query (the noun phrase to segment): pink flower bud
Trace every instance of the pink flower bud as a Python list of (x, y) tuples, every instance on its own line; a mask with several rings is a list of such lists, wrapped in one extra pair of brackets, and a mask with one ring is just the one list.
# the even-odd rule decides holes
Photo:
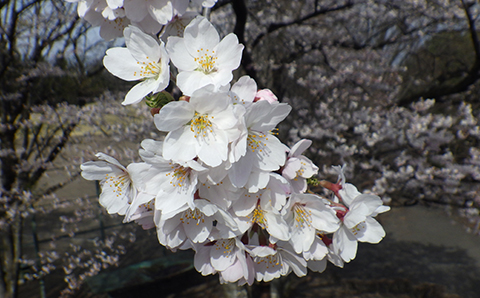
[(260, 101), (262, 100), (266, 100), (270, 103), (277, 102), (278, 100), (278, 99), (272, 91), (268, 89), (261, 89), (263, 90), (258, 90), (255, 97), (254, 102)]

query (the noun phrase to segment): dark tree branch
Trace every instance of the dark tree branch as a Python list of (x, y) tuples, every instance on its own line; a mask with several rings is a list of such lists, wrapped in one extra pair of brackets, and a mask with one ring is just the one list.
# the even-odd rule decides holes
[(75, 123), (71, 123), (67, 125), (67, 127), (63, 130), (63, 134), (58, 143), (53, 147), (48, 155), (43, 161), (43, 165), (36, 169), (31, 175), (29, 180), (30, 180), (33, 184), (37, 182), (46, 170), (47, 169), (46, 165), (53, 161), (65, 146), (66, 145), (73, 130), (75, 128), (77, 124)]
[[(463, 78), (459, 82), (452, 86), (442, 84), (453, 76), (441, 76), (436, 79), (437, 83), (424, 90), (402, 99), (398, 103), (399, 106), (407, 106), (420, 98), (434, 98), (441, 103), (443, 97), (449, 95), (466, 91), (469, 87), (480, 79), (480, 44), (475, 24), (475, 20), (471, 14), (470, 9), (472, 5), (466, 4), (464, 0), (461, 0), (467, 19), (469, 26), (468, 30), (469, 30), (473, 48), (475, 53), (475, 59), (473, 65), (467, 73), (463, 74)], [(461, 74), (457, 75), (461, 77)]]
[(257, 74), (255, 69), (253, 60), (251, 56), (250, 49), (246, 47), (245, 38), (245, 28), (247, 20), (248, 10), (245, 4), (244, 0), (233, 0), (232, 5), (234, 12), (236, 16), (236, 20), (235, 27), (233, 33), (237, 35), (240, 43), (244, 44), (245, 47), (243, 51), (243, 56), (241, 62), (241, 64), (247, 74), (256, 81), (258, 82)]
[[(80, 176), (81, 172), (79, 171), (75, 173), (70, 177), (66, 180), (56, 184), (50, 187), (43, 191), (42, 192), (43, 195), (49, 195), (62, 188), (68, 184), (74, 181)], [(41, 197), (37, 198), (40, 199), (40, 198)]]
[(314, 12), (307, 15), (299, 19), (288, 22), (274, 23), (269, 25), (266, 32), (262, 33), (256, 37), (252, 44), (252, 48), (256, 47), (262, 38), (271, 33), (277, 30), (293, 25), (299, 25), (306, 21), (318, 16), (332, 12), (350, 8), (355, 4), (350, 0), (346, 3), (335, 7), (322, 9), (318, 10), (315, 8)]

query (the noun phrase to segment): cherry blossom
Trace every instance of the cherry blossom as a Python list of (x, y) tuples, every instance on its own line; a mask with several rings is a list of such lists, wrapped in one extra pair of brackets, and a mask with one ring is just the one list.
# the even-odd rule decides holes
[(138, 178), (142, 177), (141, 173), (148, 169), (148, 165), (141, 163), (135, 163), (131, 164), (126, 168), (122, 165), (114, 158), (103, 153), (97, 153), (96, 156), (102, 160), (87, 162), (81, 165), (82, 173), (82, 177), (88, 180), (100, 180), (102, 191), (99, 198), (100, 204), (105, 207), (110, 214), (116, 213), (124, 215), (133, 200), (137, 194), (139, 185), (141, 185), (141, 181), (133, 182)]
[(287, 219), (287, 223), (291, 230), (291, 236), (289, 240), (296, 253), (301, 253), (310, 250), (318, 230), (319, 231), (330, 233), (337, 231), (339, 227), (339, 221), (334, 210), (328, 207), (318, 196), (311, 194), (293, 194), (289, 200), (283, 211)]
[(170, 102), (161, 109), (159, 114), (155, 115), (154, 119), (156, 127), (161, 131), (168, 132), (164, 144), (163, 154), (166, 159), (170, 159), (187, 161), (197, 157), (201, 161), (210, 166), (214, 167), (219, 165), (228, 158), (228, 144), (237, 137), (241, 132), (242, 127), (238, 125), (238, 120), (226, 92), (213, 92), (213, 86), (210, 85), (196, 91), (191, 97), (189, 101), (182, 101)]
[(197, 190), (198, 174), (206, 169), (197, 162), (193, 160), (182, 162), (174, 162), (171, 160), (165, 159), (162, 155), (163, 142), (147, 139), (142, 142), (143, 149), (140, 150), (140, 155), (145, 162), (151, 166), (144, 180), (145, 188), (146, 192), (154, 194), (155, 198), (155, 208), (165, 213), (171, 213), (186, 207), (194, 209), (194, 195)]
[[(244, 187), (248, 182), (248, 187), (252, 193), (264, 187), (268, 181), (268, 172), (277, 170), (284, 165), (286, 158), (285, 154), (289, 149), (276, 138), (272, 132), (277, 124), (287, 116), (291, 109), (291, 107), (285, 104), (271, 104), (266, 101), (261, 101), (251, 105), (247, 110), (245, 117), (245, 123), (248, 133), (240, 135), (245, 141), (239, 140), (236, 144), (242, 144), (247, 143), (247, 147), (246, 154), (240, 158), (238, 162), (234, 163), (229, 171), (229, 176), (233, 184), (238, 187)], [(263, 180), (265, 185), (255, 185), (256, 179), (250, 181), (250, 177), (257, 176), (265, 178)]]
[(357, 241), (363, 242), (376, 243), (380, 242), (385, 235), (384, 229), (373, 217), (379, 213), (388, 211), (391, 208), (384, 206), (382, 200), (377, 196), (369, 194), (361, 194), (354, 186), (346, 193), (345, 198), (349, 198), (353, 197), (352, 201), (348, 203), (344, 210), (340, 210), (337, 214), (341, 214), (341, 218), (343, 223), (340, 227), (334, 234), (333, 239), (334, 250), (346, 263), (355, 258), (358, 246)]
[(232, 71), (239, 66), (243, 49), (243, 45), (238, 43), (238, 38), (233, 34), (229, 34), (220, 41), (218, 33), (211, 23), (203, 17), (196, 17), (185, 29), (183, 37), (177, 37), (173, 36), (168, 38), (167, 46), (167, 50), (173, 63), (177, 68), (179, 72), (177, 76), (177, 86), (181, 89), (184, 94), (189, 96), (193, 94), (195, 90), (207, 85), (212, 84), (217, 91), (221, 86), (229, 84), (233, 77)]
[[(126, 48), (109, 48), (104, 59), (104, 66), (114, 75), (129, 81), (141, 81), (127, 93), (123, 105), (137, 103), (150, 94), (162, 93), (147, 100), (160, 140), (147, 139), (141, 142), (139, 155), (142, 160), (124, 167), (111, 157), (99, 153), (101, 161), (87, 162), (82, 165), (82, 175), (88, 180), (102, 180), (100, 203), (110, 213), (125, 215), (124, 222), (135, 222), (145, 229), (155, 228), (159, 243), (172, 250), (181, 249), (195, 249), (194, 267), (203, 275), (218, 274), (221, 283), (234, 282), (251, 285), (255, 280), (267, 282), (293, 272), (299, 277), (307, 275), (307, 268), (317, 272), (325, 271), (328, 261), (339, 268), (356, 257), (358, 242), (379, 243), (386, 233), (374, 217), (389, 210), (377, 195), (363, 194), (351, 183), (345, 183), (345, 165), (332, 168), (339, 176), (337, 183), (317, 180), (318, 166), (303, 154), (312, 144), (312, 140), (302, 139), (289, 148), (277, 136), (276, 126), (287, 117), (292, 108), (289, 104), (283, 103), (268, 89), (258, 90), (257, 82), (249, 76), (242, 76), (232, 85), (233, 71), (239, 66), (243, 48), (234, 34), (229, 34), (222, 39), (211, 23), (205, 18), (186, 11), (185, 1), (150, 0), (140, 3), (135, 0), (113, 0), (108, 2), (84, 2), (78, 13), (97, 22), (122, 22), (119, 27), (131, 23), (124, 31)], [(311, 193), (309, 183), (334, 192), (330, 198)], [(164, 89), (170, 85), (181, 90), (181, 94), (168, 95)], [(217, 1), (194, 1), (196, 5), (211, 6)], [(166, 45), (156, 38), (157, 34), (168, 41)], [(174, 76), (170, 82), (170, 58)], [(167, 25), (160, 30), (159, 24)]]
[(141, 80), (141, 82), (133, 87), (127, 94), (123, 103), (125, 105), (137, 103), (141, 101), (146, 95), (162, 91), (168, 86), (169, 80), (169, 59), (164, 47), (163, 42), (159, 42), (149, 35), (144, 33), (139, 28), (132, 26), (128, 26), (124, 31), (125, 41), (128, 48), (112, 48), (107, 51), (103, 61), (105, 68), (114, 75), (122, 79), (129, 81), (134, 81)]
[(287, 159), (285, 165), (282, 170), (282, 176), (288, 179), (291, 184), (294, 191), (300, 193), (305, 192), (307, 188), (307, 184), (306, 179), (311, 177), (318, 172), (318, 167), (309, 159), (301, 154), (310, 146), (312, 142), (308, 140), (303, 139), (296, 143), (291, 149), (288, 154)]

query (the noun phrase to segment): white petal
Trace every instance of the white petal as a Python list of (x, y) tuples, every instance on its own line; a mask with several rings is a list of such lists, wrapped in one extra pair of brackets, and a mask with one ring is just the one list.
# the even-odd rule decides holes
[(348, 262), (354, 259), (356, 255), (358, 244), (357, 240), (351, 232), (343, 225), (338, 231), (334, 233), (333, 240), (334, 249), (341, 258), (346, 262)]
[(297, 171), (301, 169), (302, 165), (301, 166), (301, 161), (297, 158), (293, 157), (288, 159), (287, 160), (283, 169), (282, 170), (282, 176), (284, 176), (286, 178), (291, 180), (297, 177)]
[(158, 130), (167, 132), (175, 130), (180, 128), (188, 123), (193, 117), (195, 112), (189, 103), (185, 101), (172, 101), (166, 105), (161, 109), (159, 113), (154, 116), (154, 121), (156, 126)]
[(190, 55), (185, 45), (183, 38), (173, 36), (168, 38), (166, 48), (172, 62), (176, 66), (180, 72), (187, 71), (191, 71), (195, 70), (199, 65), (194, 61), (194, 57)]
[(128, 49), (131, 53), (134, 58), (138, 61), (149, 61), (158, 62), (161, 57), (160, 47), (157, 40), (156, 40), (151, 36), (143, 32), (138, 28), (134, 26), (128, 26), (124, 31), (126, 45)]
[(253, 102), (255, 95), (257, 91), (257, 85), (255, 81), (251, 78), (248, 76), (243, 76), (231, 87), (231, 91), (235, 93), (241, 103), (243, 101), (248, 102)]
[(135, 59), (127, 48), (116, 47), (111, 49), (107, 50), (106, 55), (103, 59), (103, 63), (105, 67), (109, 72), (118, 77), (124, 80), (129, 81), (134, 81), (142, 78), (137, 74), (141, 70)]
[(300, 155), (307, 149), (311, 146), (312, 142), (312, 141), (307, 139), (303, 139), (299, 141), (290, 149), (289, 156), (295, 157)]
[(219, 166), (222, 162), (227, 160), (228, 156), (228, 139), (224, 131), (220, 130), (215, 130), (214, 133), (207, 133), (207, 137), (209, 142), (202, 142), (200, 146), (200, 150), (197, 152), (198, 158), (202, 161), (207, 165), (213, 167)]
[(124, 187), (118, 187), (114, 186), (110, 187), (106, 182), (102, 188), (102, 192), (99, 198), (99, 201), (102, 206), (107, 209), (108, 214), (113, 214), (118, 213), (122, 215), (124, 214), (129, 206), (130, 194), (129, 190), (129, 186), (125, 185)]
[(101, 180), (105, 179), (106, 175), (109, 174), (116, 172), (121, 173), (120, 169), (119, 169), (107, 162), (103, 161), (90, 161), (82, 164), (81, 167), (82, 172), (81, 174), (84, 179), (89, 180)]
[(242, 56), (242, 53), (244, 46), (238, 43), (238, 39), (236, 35), (232, 33), (230, 33), (222, 39), (222, 41), (217, 45), (215, 50), (217, 54), (217, 59), (216, 64), (218, 64), (220, 68), (229, 71), (235, 70), (239, 67)]
[(124, 105), (134, 104), (139, 102), (147, 95), (157, 89), (158, 84), (156, 80), (154, 79), (145, 79), (145, 80), (134, 86), (127, 94), (123, 102), (121, 103)]
[(185, 95), (191, 96), (195, 91), (201, 88), (210, 84), (214, 84), (211, 76), (207, 75), (200, 71), (195, 70), (191, 71), (184, 71), (180, 72), (177, 76), (177, 85)]
[(289, 251), (285, 250), (282, 251), (282, 256), (284, 260), (298, 277), (306, 276), (307, 272), (307, 263), (304, 259), (299, 256), (294, 254)]
[(196, 141), (193, 132), (190, 131), (190, 127), (184, 127), (171, 132), (166, 136), (164, 143), (163, 154), (166, 159), (185, 162), (191, 160), (196, 157), (197, 153), (196, 148)]
[(239, 188), (244, 187), (247, 182), (250, 176), (251, 170), (252, 172), (253, 163), (253, 159), (251, 158), (245, 158), (245, 156), (241, 158), (240, 157), (239, 161), (233, 164), (228, 173), (230, 179), (233, 185)]
[(125, 12), (128, 19), (135, 22), (139, 22), (143, 20), (148, 13), (147, 8), (148, 2), (146, 1), (124, 0), (123, 8), (124, 7), (125, 8)]
[(247, 265), (241, 261), (237, 258), (232, 259), (236, 262), (224, 270), (219, 273), (224, 280), (232, 283), (237, 281), (240, 279), (245, 277), (245, 270)]
[(284, 220), (280, 215), (281, 214), (274, 214), (273, 211), (270, 211), (265, 213), (265, 218), (267, 222), (267, 226), (266, 228), (270, 235), (280, 240), (287, 241), (289, 240), (290, 236), (289, 228), (285, 221)]
[(210, 220), (206, 219), (204, 224), (191, 222), (188, 224), (184, 223), (183, 226), (185, 230), (187, 237), (195, 243), (201, 243), (205, 241), (208, 237), (210, 234), (211, 227), (213, 227), (213, 223), (212, 220)]
[(271, 131), (276, 127), (278, 123), (284, 120), (291, 110), (293, 108), (289, 105), (284, 103), (279, 103), (269, 104), (268, 101), (260, 101), (255, 104), (259, 104), (265, 102), (270, 105), (271, 110), (268, 115), (264, 115), (263, 121), (259, 122), (255, 125), (251, 127), (251, 129), (264, 132), (265, 131)]
[(174, 12), (172, 4), (170, 1), (166, 2), (153, 1), (150, 5), (149, 10), (150, 15), (159, 23), (164, 25), (168, 23), (173, 18)]
[[(219, 271), (222, 271), (233, 265), (237, 258), (235, 254), (236, 250), (235, 241), (228, 239), (221, 239), (216, 242), (214, 246), (210, 249), (211, 263), (214, 268)], [(239, 271), (242, 272), (242, 270)]]
[(266, 187), (270, 179), (270, 173), (265, 171), (252, 171), (250, 174), (249, 178), (245, 186), (245, 188), (247, 188), (249, 192), (254, 193), (258, 191), (260, 189), (262, 189)]
[(377, 208), (383, 204), (382, 200), (378, 196), (366, 194), (363, 194), (355, 198), (355, 199), (350, 206), (348, 211), (344, 218), (344, 223), (348, 228), (352, 228), (361, 222), (365, 221), (365, 219), (373, 213)]
[[(300, 253), (310, 250), (311, 246), (313, 243), (315, 236), (315, 229), (310, 228), (306, 223), (302, 228), (301, 226), (297, 227), (291, 225), (292, 231), (290, 241), (296, 253)], [(299, 223), (293, 222), (294, 225)]]
[(319, 261), (311, 260), (307, 262), (307, 267), (311, 270), (315, 272), (322, 272), (326, 269), (327, 263), (327, 259), (325, 258)]
[(254, 167), (255, 167), (263, 171), (275, 171), (285, 164), (286, 156), (286, 152), (288, 149), (288, 147), (282, 143), (274, 136), (268, 133), (264, 138), (261, 138), (260, 145), (264, 148), (258, 148), (262, 150), (257, 150), (253, 151), (250, 147), (248, 147), (247, 156), (254, 159)]
[(348, 183), (343, 184), (341, 191), (339, 189), (339, 193), (342, 199), (342, 201), (348, 208), (355, 198), (361, 195), (361, 194), (353, 184)]
[(206, 275), (212, 274), (216, 272), (212, 265), (210, 263), (210, 254), (211, 248), (209, 247), (203, 247), (203, 244), (202, 247), (197, 249), (195, 249), (194, 263), (195, 269), (205, 276)]
[(216, 30), (210, 22), (205, 18), (201, 16), (197, 16), (185, 29), (184, 34), (185, 44), (189, 51), (191, 55), (197, 55), (197, 50), (204, 49), (208, 49), (212, 50), (219, 42), (219, 36)]
[(374, 219), (370, 217), (368, 217), (365, 222), (366, 225), (365, 230), (359, 238), (357, 234), (357, 237), (358, 241), (364, 242), (373, 243), (375, 244), (380, 242), (385, 236), (385, 231), (379, 222)]

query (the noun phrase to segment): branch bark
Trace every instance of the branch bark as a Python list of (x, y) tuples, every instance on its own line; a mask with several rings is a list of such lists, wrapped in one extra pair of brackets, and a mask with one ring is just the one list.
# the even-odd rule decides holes
[(271, 33), (283, 28), (293, 25), (298, 25), (303, 23), (315, 17), (332, 12), (336, 11), (350, 8), (354, 5), (353, 1), (349, 0), (347, 3), (333, 7), (317, 10), (315, 6), (315, 11), (299, 19), (288, 22), (273, 23), (269, 25), (266, 32), (262, 33), (256, 37), (252, 44), (252, 48), (256, 47), (262, 38)]
[(402, 99), (398, 103), (399, 106), (407, 106), (421, 98), (434, 98), (439, 102), (443, 102), (442, 97), (466, 91), (469, 87), (480, 79), (480, 45), (477, 30), (475, 24), (475, 20), (470, 11), (471, 4), (467, 4), (464, 0), (461, 0), (469, 26), (468, 31), (469, 31), (472, 42), (473, 49), (475, 53), (475, 59), (471, 68), (458, 83), (452, 86), (442, 84), (451, 77), (443, 77), (437, 78), (437, 83), (424, 90)]

